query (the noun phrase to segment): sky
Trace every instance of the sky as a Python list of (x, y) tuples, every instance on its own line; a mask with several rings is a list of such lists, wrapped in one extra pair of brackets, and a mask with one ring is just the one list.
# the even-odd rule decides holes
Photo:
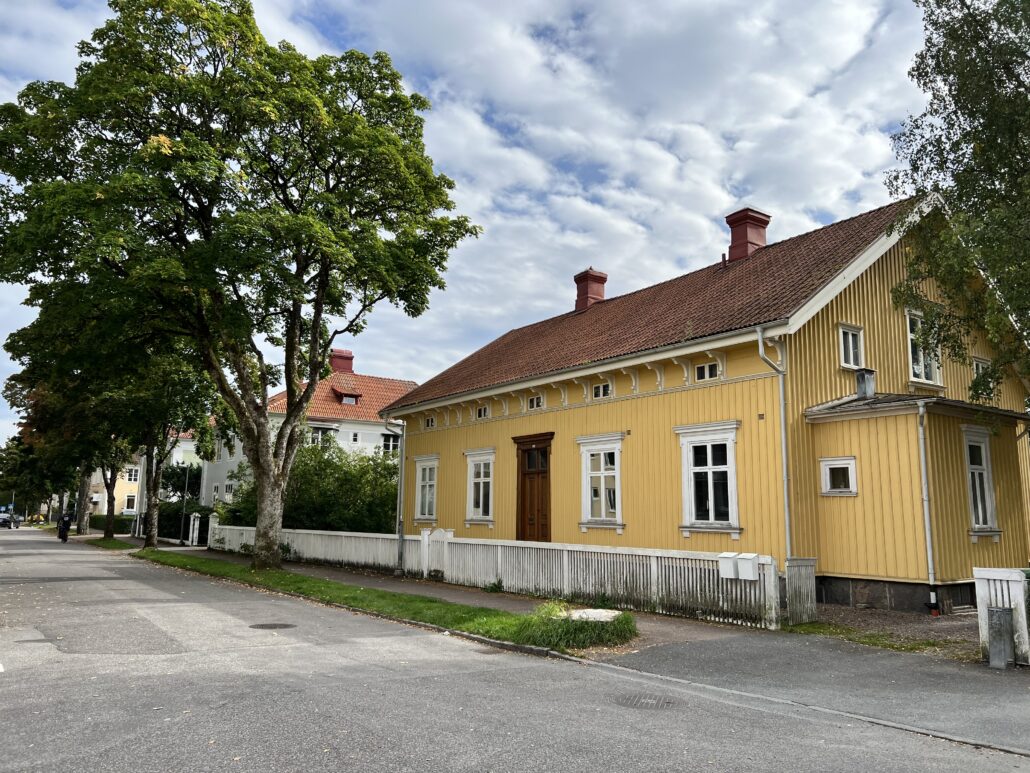
[[(920, 112), (925, 100), (906, 75), (922, 39), (921, 18), (909, 0), (651, 0), (647, 3), (599, 0), (253, 0), (259, 26), (269, 41), (288, 40), (307, 54), (388, 51), (409, 88), (430, 98), (433, 106), (425, 122), (426, 146), (438, 170), (454, 179), (457, 210), (484, 228), (481, 238), (463, 243), (449, 258), (445, 290), (433, 292), (429, 312), (414, 320), (388, 305), (376, 309), (365, 332), (339, 344), (353, 349), (357, 372), (423, 381), (510, 329), (573, 309), (575, 274), (589, 266), (608, 273), (607, 297), (622, 294), (718, 261), (729, 242), (724, 216), (746, 205), (771, 214), (770, 242), (888, 203), (884, 174), (895, 164), (889, 136), (908, 115)], [(11, 101), (30, 80), (73, 80), (77, 44), (111, 13), (103, 0), (0, 0), (0, 103)], [(21, 287), (0, 284), (0, 340), (32, 319)], [(0, 400), (0, 441), (15, 431), (17, 416)], [(0, 352), (0, 380), (18, 367)]]

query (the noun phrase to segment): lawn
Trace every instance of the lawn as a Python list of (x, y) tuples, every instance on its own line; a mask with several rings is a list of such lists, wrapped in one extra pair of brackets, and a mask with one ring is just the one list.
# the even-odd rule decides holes
[(93, 545), (102, 548), (114, 550), (123, 550), (134, 549), (138, 547), (136, 544), (130, 543), (114, 538), (108, 539), (102, 538), (86, 540), (87, 544)]
[(319, 601), (415, 622), (425, 623), (508, 642), (543, 647), (561, 652), (597, 646), (614, 646), (631, 640), (637, 633), (634, 617), (623, 612), (611, 623), (570, 620), (560, 616), (562, 606), (554, 602), (544, 604), (532, 613), (522, 615), (500, 610), (459, 604), (423, 596), (364, 588), (298, 574), (284, 570), (259, 570), (217, 559), (151, 549), (145, 549), (132, 555), (169, 566), (236, 581), (259, 588), (296, 594)]

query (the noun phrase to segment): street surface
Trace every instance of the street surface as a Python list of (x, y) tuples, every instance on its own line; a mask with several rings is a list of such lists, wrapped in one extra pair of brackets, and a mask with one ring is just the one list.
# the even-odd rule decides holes
[[(717, 673), (712, 653), (693, 671), (687, 662), (670, 664), (682, 681), (508, 653), (464, 640), (200, 577), (24, 529), (0, 535), (0, 771), (430, 771), (881, 770), (977, 771), (1030, 769), (1028, 757), (943, 740), (777, 699), (770, 686), (748, 677), (754, 665), (725, 659), (717, 665), (737, 674)], [(847, 684), (847, 669), (829, 675), (823, 694), (871, 686)], [(797, 688), (817, 705), (816, 678), (807, 673)], [(885, 704), (903, 699), (886, 683), (879, 690)], [(734, 690), (712, 685), (717, 677), (734, 683)]]

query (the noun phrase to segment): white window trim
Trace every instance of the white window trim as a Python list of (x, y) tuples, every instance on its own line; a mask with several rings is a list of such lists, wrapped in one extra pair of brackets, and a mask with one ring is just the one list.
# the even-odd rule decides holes
[[(576, 437), (576, 441), (580, 448), (581, 458), (581, 520), (579, 524), (582, 533), (592, 528), (614, 529), (617, 534), (623, 534), (625, 524), (623, 518), (621, 490), (621, 463), (622, 443), (625, 432), (615, 432), (596, 435)], [(590, 517), (590, 481), (589, 458), (592, 453), (604, 453), (615, 452), (615, 505), (616, 517), (612, 519), (595, 519)]]
[(126, 469), (125, 478), (127, 482), (132, 483), (139, 483), (139, 475), (140, 471), (139, 467), (130, 467)]
[[(543, 393), (531, 394), (527, 399), (527, 411), (531, 411), (544, 410), (546, 407), (546, 397)], [(539, 400), (539, 405), (534, 407), (530, 404), (535, 400)]]
[(436, 427), (436, 416), (426, 416), (423, 420), (423, 429), (432, 429)]
[[(717, 360), (708, 360), (703, 362), (692, 362), (691, 372), (692, 382), (698, 384), (720, 380), (722, 376), (722, 368)], [(707, 375), (708, 371), (713, 364), (716, 369), (716, 376), (711, 376)], [(706, 375), (702, 377), (698, 378), (698, 369), (703, 369)]]
[[(866, 363), (864, 333), (864, 329), (859, 326), (843, 323), (838, 323), (838, 329), (837, 340), (838, 352), (841, 367), (850, 370), (856, 370), (864, 368)], [(844, 333), (855, 334), (858, 338), (859, 358), (859, 362), (855, 364), (850, 364), (845, 361)]]
[[(127, 494), (125, 507), (123, 508), (123, 512), (136, 513), (137, 498), (136, 494)], [(132, 501), (132, 507), (129, 506), (129, 502), (130, 498)]]
[[(466, 450), (464, 454), (467, 461), (466, 519), (465, 523), (466, 527), (479, 524), (487, 525), (492, 529), (494, 525), (495, 501), (496, 484), (495, 486), (496, 458), (495, 448), (489, 448)], [(473, 480), (474, 464), (489, 462), (491, 467), (489, 494), (489, 516), (476, 515), (473, 511)]]
[[(995, 542), (999, 541), (1001, 531), (997, 524), (997, 511), (993, 481), (993, 469), (990, 448), (991, 431), (987, 428), (979, 425), (962, 424), (961, 428), (963, 433), (963, 442), (962, 449), (965, 472), (964, 484), (966, 489), (970, 526), (969, 533), (974, 543), (981, 536), (992, 536)], [(979, 444), (983, 447), (986, 503), (988, 517), (986, 525), (977, 525), (974, 520), (974, 505), (970, 482), (971, 471), (967, 447), (971, 444)]]
[(974, 379), (977, 375), (978, 366), (984, 367), (985, 369), (990, 368), (991, 364), (991, 360), (987, 358), (979, 357), (972, 357), (972, 364)]
[[(857, 496), (857, 470), (856, 457), (841, 457), (819, 458), (821, 496), (838, 497), (852, 497)], [(834, 490), (830, 488), (830, 470), (837, 467), (848, 467), (850, 488), (846, 490)]]
[[(592, 385), (590, 392), (592, 400), (607, 400), (615, 397), (615, 389), (613, 380), (610, 378), (605, 378), (600, 383)], [(607, 384), (609, 393), (606, 395), (598, 396), (595, 391), (600, 389)]]
[(912, 342), (911, 319), (918, 319), (922, 326), (923, 316), (916, 311), (906, 310), (905, 319), (905, 337), (907, 356), (909, 381), (914, 384), (938, 387), (943, 386), (943, 370), (940, 349), (936, 354), (936, 380), (929, 380), (924, 378), (916, 377), (914, 373), (914, 365), (912, 357)]
[[(491, 418), (492, 414), (491, 406), (488, 403), (483, 405), (479, 405), (475, 407), (475, 420), (485, 420)], [(483, 413), (482, 417), (480, 414), (481, 410)]]
[[(742, 529), (739, 524), (736, 459), (736, 437), (742, 423), (738, 420), (679, 426), (672, 429), (679, 437), (681, 452), (682, 521), (680, 529), (682, 535), (689, 538), (692, 532), (703, 533), (707, 532), (728, 533), (733, 540), (739, 540)], [(727, 446), (728, 491), (730, 516), (729, 522), (697, 521), (694, 517), (694, 507), (692, 465), (690, 454), (690, 444), (724, 442)]]
[[(414, 514), (413, 519), (415, 523), (436, 523), (439, 509), (439, 454), (415, 455), (415, 479)], [(434, 480), (434, 513), (432, 517), (423, 516), (419, 511), (421, 496), (421, 471), (429, 467), (437, 468)]]

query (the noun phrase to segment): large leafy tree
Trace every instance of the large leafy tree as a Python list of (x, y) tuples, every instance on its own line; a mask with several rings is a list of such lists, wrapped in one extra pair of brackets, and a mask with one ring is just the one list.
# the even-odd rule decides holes
[[(973, 397), (989, 396), (1008, 365), (1030, 375), (1030, 276), (1026, 251), (1030, 240), (1030, 19), (1025, 0), (916, 0), (924, 15), (925, 42), (909, 74), (928, 96), (926, 110), (909, 118), (894, 137), (895, 151), (905, 165), (888, 179), (894, 194), (911, 195), (928, 206), (928, 213), (908, 230), (914, 246), (908, 280), (896, 293), (899, 302), (923, 310), (927, 342), (940, 344), (953, 359), (968, 359), (969, 333), (983, 329), (999, 355), (990, 371), (973, 383)], [(933, 303), (927, 296), (925, 279), (934, 279), (944, 296), (944, 304)]]
[[(126, 294), (145, 299), (167, 331), (189, 341), (233, 418), (254, 477), (258, 513), (254, 561), (257, 566), (278, 566), (284, 489), (303, 434), (303, 418), (336, 336), (359, 333), (376, 303), (390, 302), (417, 316), (426, 309), (431, 288), (440, 287), (448, 251), (477, 230), (465, 218), (449, 216), (451, 180), (435, 172), (422, 142), (424, 97), (407, 93), (386, 54), (369, 57), (357, 51), (311, 59), (285, 43), (272, 47), (262, 38), (246, 0), (110, 0), (115, 16), (81, 45), (75, 84), (33, 82), (0, 111), (0, 170), (14, 182), (0, 192), (0, 260), (12, 279), (37, 284), (105, 274), (117, 279)], [(287, 398), (283, 420), (269, 420), (267, 398), (275, 385), (283, 383)]]

